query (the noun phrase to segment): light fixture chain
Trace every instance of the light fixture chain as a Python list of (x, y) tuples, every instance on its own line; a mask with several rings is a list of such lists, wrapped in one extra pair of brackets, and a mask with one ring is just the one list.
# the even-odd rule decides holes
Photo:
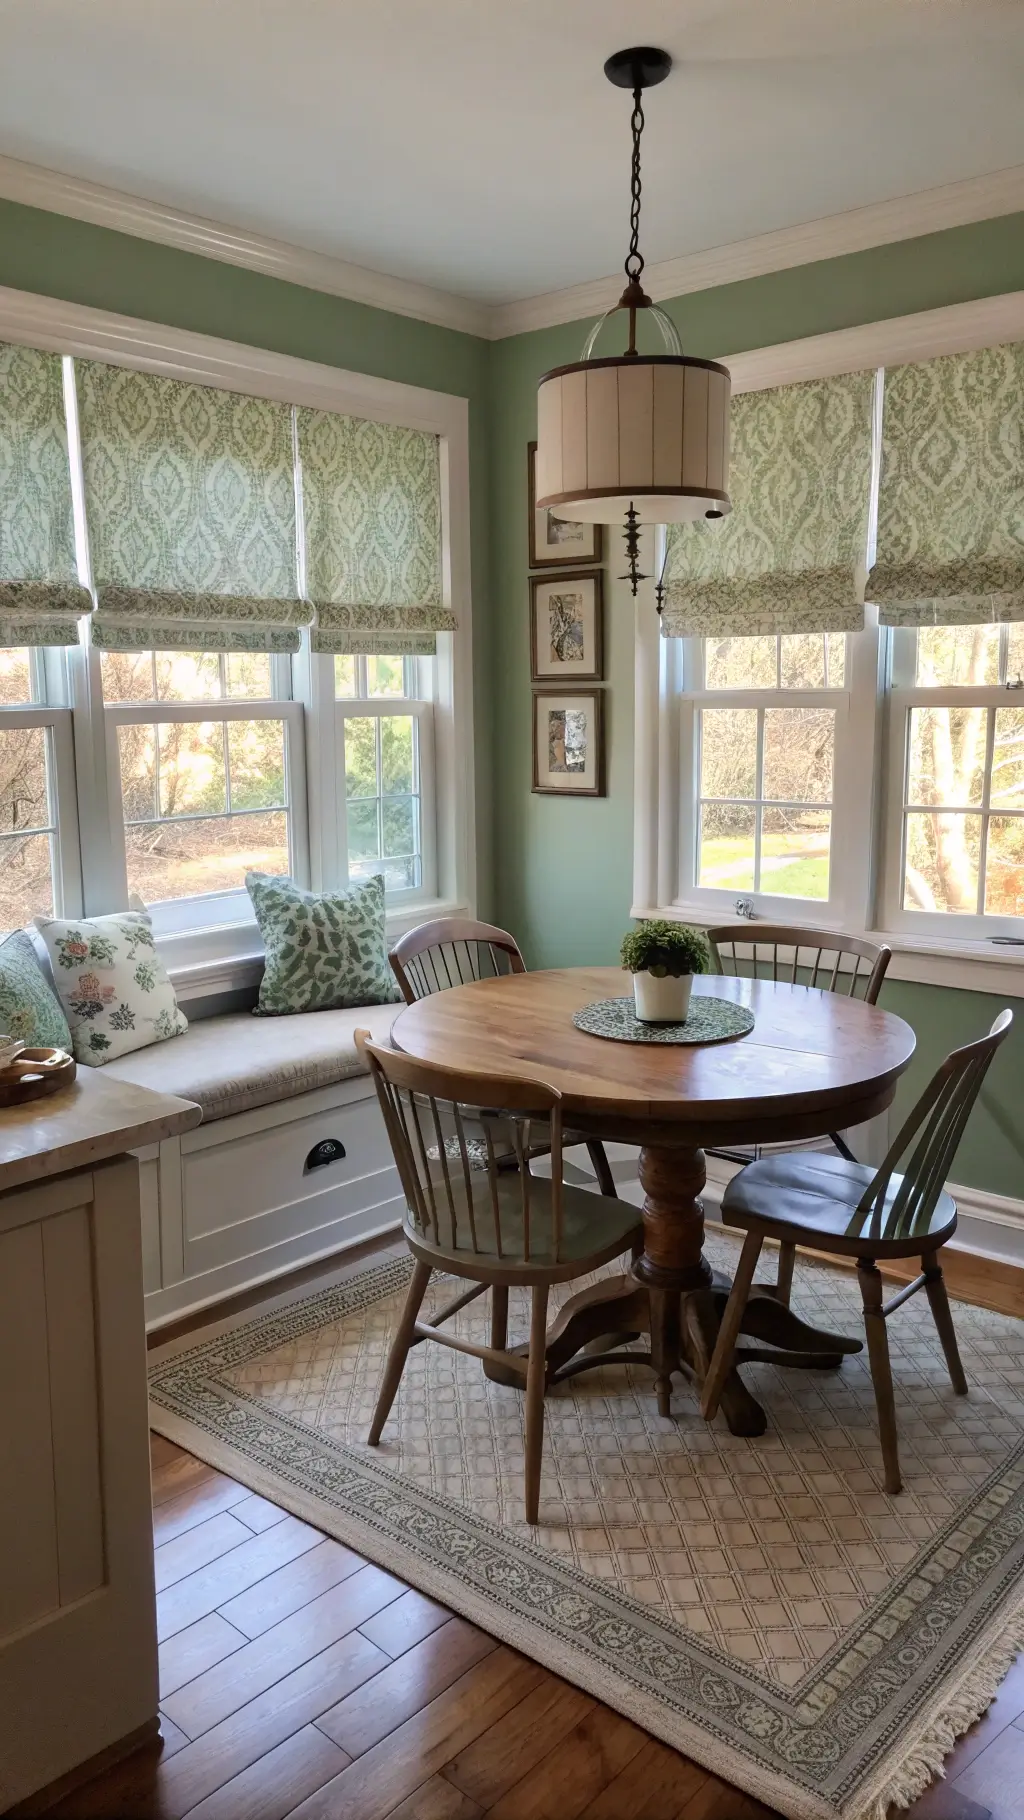
[(630, 211), (631, 235), (629, 250), (623, 266), (629, 281), (638, 281), (646, 263), (638, 248), (641, 201), (641, 172), (640, 149), (641, 137), (645, 123), (642, 102), (642, 87), (633, 88), (633, 109), (631, 124), (633, 144), (631, 168), (631, 207)]

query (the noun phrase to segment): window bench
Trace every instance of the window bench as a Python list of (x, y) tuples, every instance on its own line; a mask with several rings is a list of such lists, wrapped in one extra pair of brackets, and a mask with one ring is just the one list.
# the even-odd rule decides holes
[[(387, 1040), (398, 1004), (284, 1017), (256, 1018), (243, 1011), (195, 1021), (186, 1034), (106, 1063), (101, 1073), (198, 1103), (204, 1116), (200, 1127), (141, 1151), (143, 1255), (147, 1323), (152, 1327), (391, 1228), (401, 1220), (404, 1203), (372, 1085), (355, 1048), (354, 1031), (365, 1026), (377, 1040)], [(335, 1153), (314, 1154), (330, 1141)]]

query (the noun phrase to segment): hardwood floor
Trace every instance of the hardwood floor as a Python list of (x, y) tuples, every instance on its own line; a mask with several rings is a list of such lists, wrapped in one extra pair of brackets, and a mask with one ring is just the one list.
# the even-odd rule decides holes
[[(652, 1738), (626, 1719), (337, 1543), (156, 1436), (152, 1440), (163, 1748), (141, 1750), (50, 1809), (57, 1820), (398, 1820), (676, 1820), (779, 1820), (764, 1808)], [(912, 1810), (913, 1820), (1020, 1820), (1024, 1812), (1024, 1664), (1021, 1657), (985, 1718), (960, 1742), (940, 1782)]]

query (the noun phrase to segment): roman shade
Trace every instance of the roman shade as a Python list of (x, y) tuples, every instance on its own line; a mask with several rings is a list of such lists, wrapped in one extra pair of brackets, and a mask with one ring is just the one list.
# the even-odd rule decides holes
[(733, 512), (724, 519), (669, 527), (662, 628), (665, 635), (751, 636), (761, 634), (859, 630), (863, 626), (872, 458), (874, 374), (869, 372), (743, 394), (733, 399), (731, 413), (730, 491)]
[(443, 604), (441, 565), (441, 500), (438, 436), (425, 432), (302, 407), (297, 414), (305, 538), (306, 589), (317, 610), (312, 642), (314, 651), (330, 653), (431, 654), (436, 649), (436, 632), (456, 630), (456, 618)]
[(0, 646), (9, 647), (75, 645), (78, 641), (78, 619), (91, 611), (91, 597), (77, 581), (71, 487), (60, 356), (14, 345), (0, 344)]
[(293, 652), (300, 648), (299, 626), (310, 623), (313, 611), (297, 593), (293, 450), (290, 407), (275, 402), (93, 362), (76, 362), (86, 506), (97, 607), (93, 622), (93, 643), (106, 650), (185, 649)]
[(876, 558), (869, 582), (869, 598), (878, 604), (881, 624), (895, 626), (974, 624), (1024, 619), (1024, 345), (1015, 343), (886, 370)]

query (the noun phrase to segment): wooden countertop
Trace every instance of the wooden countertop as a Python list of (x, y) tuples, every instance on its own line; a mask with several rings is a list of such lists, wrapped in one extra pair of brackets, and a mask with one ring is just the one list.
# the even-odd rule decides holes
[(82, 1169), (187, 1130), (201, 1123), (201, 1109), (187, 1100), (156, 1092), (105, 1075), (103, 1070), (79, 1066), (75, 1083), (61, 1092), (18, 1106), (0, 1109), (0, 1193), (70, 1171)]

